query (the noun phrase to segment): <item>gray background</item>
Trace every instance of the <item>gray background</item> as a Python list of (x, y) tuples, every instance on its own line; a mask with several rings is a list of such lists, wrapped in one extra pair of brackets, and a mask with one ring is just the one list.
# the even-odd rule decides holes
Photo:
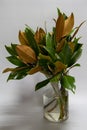
[(76, 87), (77, 85), (76, 93), (75, 95), (70, 92), (69, 106), (70, 114), (69, 119), (63, 123), (58, 124), (49, 122), (44, 119), (43, 120), (42, 107), (42, 95), (45, 90), (45, 88), (36, 92), (34, 91), (34, 87), (37, 82), (42, 80), (45, 77), (39, 73), (36, 74), (32, 76), (28, 76), (25, 78), (19, 81), (10, 81), (7, 83), (6, 81), (8, 74), (2, 74), (3, 69), (7, 67), (12, 67), (12, 63), (11, 65), (5, 58), (8, 54), (5, 49), (4, 45), (10, 45), (11, 41), (13, 43), (18, 43), (18, 32), (19, 30), (23, 30), (25, 28), (25, 24), (27, 24), (35, 30), (36, 30), (37, 26), (45, 28), (44, 27), (45, 22), (47, 23), (47, 27), (48, 31), (51, 31), (51, 26), (53, 26), (53, 18), (57, 18), (57, 12), (56, 8), (58, 7), (59, 8), (68, 15), (72, 12), (74, 13), (75, 19), (75, 26), (78, 26), (82, 21), (87, 20), (87, 1), (85, 0), (0, 0), (0, 130), (34, 130), (34, 129), (38, 130), (42, 130), (46, 129), (51, 130), (78, 130), (87, 129), (87, 41), (87, 22), (82, 26), (78, 34), (80, 36), (82, 36), (81, 40), (79, 41), (83, 43), (83, 52), (82, 56), (78, 62), (82, 65), (80, 66), (82, 67), (73, 69), (70, 73), (71, 74), (76, 77)]

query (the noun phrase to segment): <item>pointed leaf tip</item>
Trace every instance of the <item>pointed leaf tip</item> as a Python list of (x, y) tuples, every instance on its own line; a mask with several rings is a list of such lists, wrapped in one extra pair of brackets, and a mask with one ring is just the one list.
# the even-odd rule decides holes
[(64, 25), (63, 36), (62, 34), (63, 37), (69, 34), (71, 31), (74, 25), (74, 16), (72, 12), (71, 14), (65, 21)]
[(64, 27), (64, 18), (62, 14), (60, 14), (57, 20), (56, 25), (56, 41), (58, 42), (61, 38), (63, 33)]

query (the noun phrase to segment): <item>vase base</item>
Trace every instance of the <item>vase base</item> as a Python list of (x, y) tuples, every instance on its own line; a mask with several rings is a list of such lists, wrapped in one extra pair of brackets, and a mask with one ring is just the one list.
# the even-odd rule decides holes
[(59, 114), (57, 113), (44, 113), (44, 118), (48, 120), (48, 121), (55, 122), (55, 123), (62, 122), (68, 119), (68, 115), (66, 118), (66, 116), (62, 118), (64, 119), (59, 119), (58, 116), (59, 118)]

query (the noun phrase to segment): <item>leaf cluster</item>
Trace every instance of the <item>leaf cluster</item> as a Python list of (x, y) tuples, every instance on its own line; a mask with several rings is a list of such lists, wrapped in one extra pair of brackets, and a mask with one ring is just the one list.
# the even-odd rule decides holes
[(38, 29), (34, 32), (30, 27), (26, 26), (24, 31), (19, 31), (18, 37), (19, 39), (19, 44), (12, 44), (9, 46), (5, 46), (6, 49), (10, 55), (7, 58), (8, 61), (15, 65), (15, 67), (13, 68), (7, 68), (2, 72), (10, 72), (10, 73), (7, 80), (17, 79), (21, 79), (30, 74), (31, 75), (37, 72), (41, 72), (42, 73), (48, 77), (47, 79), (41, 82), (36, 84), (35, 90), (37, 90), (43, 87), (50, 82), (58, 82), (58, 80), (61, 84), (61, 87), (63, 87), (72, 91), (73, 92), (74, 92), (76, 87), (75, 84), (75, 79), (72, 75), (71, 77), (68, 72), (74, 67), (79, 66), (81, 65), (77, 63), (77, 61), (80, 57), (82, 52), (82, 44), (78, 42), (80, 38), (77, 38), (76, 35), (79, 29), (83, 23), (81, 23), (78, 27), (74, 28), (74, 16), (73, 12), (68, 18), (65, 13), (61, 13), (59, 9), (58, 10), (58, 17), (56, 21), (55, 19), (55, 26), (52, 27), (52, 32), (45, 32), (45, 30), (41, 28), (36, 28)]

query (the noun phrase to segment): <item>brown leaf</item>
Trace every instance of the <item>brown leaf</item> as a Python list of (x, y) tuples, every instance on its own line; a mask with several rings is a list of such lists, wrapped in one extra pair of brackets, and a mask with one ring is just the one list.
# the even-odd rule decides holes
[(41, 27), (38, 31), (38, 27), (34, 36), (35, 39), (38, 44), (42, 41), (44, 36), (45, 36), (45, 32)]
[(3, 70), (3, 73), (10, 72), (8, 71), (13, 71), (15, 69), (13, 68), (7, 68)]
[(62, 49), (65, 43), (65, 39), (63, 39), (57, 44), (56, 51), (59, 52), (62, 50)]
[(29, 74), (33, 74), (41, 70), (41, 67), (39, 66), (37, 66), (33, 68), (27, 73)]
[(76, 30), (71, 38), (71, 41), (73, 39), (78, 32), (80, 28), (84, 23), (86, 21), (83, 21), (76, 29)]
[(66, 36), (67, 35), (70, 33), (74, 25), (74, 16), (72, 12), (71, 15), (65, 20), (63, 33), (62, 37)]
[(19, 35), (18, 36), (19, 40), (22, 45), (28, 45), (29, 44), (27, 38), (26, 40), (25, 33), (20, 31), (19, 30)]
[(75, 46), (76, 45), (72, 42), (68, 42), (69, 45), (73, 53)]
[(3, 70), (3, 73), (10, 72), (8, 71), (13, 71), (13, 72), (21, 70), (26, 68), (26, 66), (22, 67), (18, 67), (14, 68), (7, 68)]
[(61, 38), (63, 33), (64, 27), (64, 18), (62, 14), (60, 14), (57, 20), (56, 25), (56, 42), (58, 42)]
[(38, 27), (35, 33), (34, 38), (38, 44), (39, 42), (39, 32)]
[(59, 61), (56, 61), (55, 64), (55, 69), (54, 74), (58, 74), (56, 73), (60, 72), (66, 68), (66, 65)]
[(25, 63), (27, 64), (28, 63), (32, 63), (36, 62), (36, 56), (34, 51), (33, 50), (33, 49), (26, 45), (18, 45), (16, 48), (16, 50), (20, 59)]

